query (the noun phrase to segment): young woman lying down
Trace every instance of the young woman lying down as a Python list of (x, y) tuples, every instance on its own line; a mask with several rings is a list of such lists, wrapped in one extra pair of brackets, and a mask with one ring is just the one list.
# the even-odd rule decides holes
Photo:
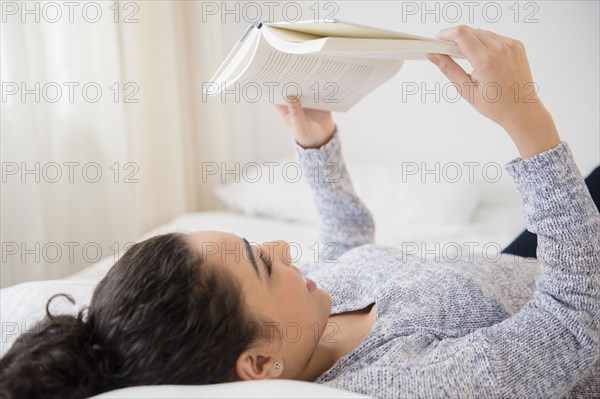
[(330, 112), (306, 109), (295, 99), (275, 107), (291, 131), (297, 159), (312, 190), (320, 218), (318, 259), (312, 264), (292, 265), (288, 242), (280, 241), (251, 245), (248, 239), (228, 232), (212, 231), (165, 234), (132, 245), (97, 285), (86, 316), (48, 315), (40, 332), (22, 335), (0, 362), (0, 381), (6, 398), (44, 397), (79, 398), (127, 386), (166, 384), (210, 384), (244, 380), (279, 378), (310, 381), (376, 397), (488, 397), (545, 398), (565, 396), (583, 384), (600, 393), (598, 381), (592, 386), (581, 378), (596, 369), (600, 350), (600, 216), (566, 142), (561, 141), (552, 118), (541, 101), (515, 101), (512, 95), (491, 103), (485, 100), (480, 88), (493, 81), (508, 93), (510, 85), (533, 82), (525, 51), (521, 42), (486, 31), (462, 26), (442, 30), (437, 37), (457, 43), (474, 69), (469, 75), (447, 55), (428, 56), (451, 81), (465, 88), (461, 93), (474, 109), (503, 127), (521, 155), (505, 165), (521, 197), (527, 230), (538, 235), (537, 262), (517, 256), (491, 263), (480, 257), (452, 262), (424, 262), (393, 247), (375, 244), (373, 217), (355, 193), (340, 151), (342, 133), (337, 130)]

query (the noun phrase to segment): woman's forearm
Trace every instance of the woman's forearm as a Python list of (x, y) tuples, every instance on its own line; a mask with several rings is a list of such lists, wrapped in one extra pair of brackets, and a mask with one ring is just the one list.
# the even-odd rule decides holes
[(549, 295), (549, 299), (558, 301), (555, 310), (563, 310), (565, 315), (574, 311), (581, 312), (576, 318), (582, 322), (595, 314), (596, 322), (593, 330), (589, 330), (591, 325), (585, 324), (579, 332), (591, 331), (599, 340), (600, 304), (600, 215), (586, 186), (582, 176), (574, 161), (570, 148), (566, 142), (562, 142), (553, 148), (534, 155), (527, 159), (516, 159), (507, 164), (507, 171), (513, 178), (521, 197), (527, 229), (538, 236), (537, 257), (541, 265), (541, 276), (537, 284), (538, 291)]
[(353, 247), (374, 242), (375, 224), (371, 213), (355, 192), (341, 152), (341, 143), (337, 129), (330, 139), (324, 144), (318, 148), (304, 148), (295, 141), (293, 143), (297, 159), (301, 166), (303, 174), (303, 180), (310, 186), (319, 217), (319, 230), (318, 234), (319, 256), (315, 261), (328, 261), (335, 262), (340, 255)]
[(529, 117), (524, 120), (519, 120), (506, 126), (505, 129), (513, 141), (522, 159), (526, 159), (550, 149), (562, 143), (553, 120), (549, 112), (540, 104), (541, 108), (535, 110), (535, 112), (531, 112)]

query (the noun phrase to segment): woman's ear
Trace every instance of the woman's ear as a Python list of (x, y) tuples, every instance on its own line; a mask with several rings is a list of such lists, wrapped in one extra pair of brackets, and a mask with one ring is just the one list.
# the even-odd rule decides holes
[(241, 380), (249, 380), (270, 379), (278, 376), (279, 375), (274, 369), (273, 365), (275, 361), (275, 357), (267, 353), (259, 353), (258, 348), (250, 349), (243, 352), (238, 358), (236, 362), (236, 372)]

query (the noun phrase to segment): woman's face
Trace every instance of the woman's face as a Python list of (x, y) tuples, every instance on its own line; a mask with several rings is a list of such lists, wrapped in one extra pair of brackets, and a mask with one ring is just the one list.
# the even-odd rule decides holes
[[(299, 269), (291, 263), (290, 249), (288, 243), (280, 240), (257, 244), (249, 243), (250, 254), (245, 239), (231, 233), (216, 231), (197, 231), (189, 234), (188, 241), (202, 256), (202, 262), (227, 269), (241, 283), (243, 299), (251, 311), (268, 321), (266, 326), (271, 332), (271, 336), (262, 335), (265, 344), (247, 351), (239, 357), (236, 369), (240, 379), (256, 379), (277, 377), (288, 378), (297, 377), (309, 362), (326, 327), (332, 304), (330, 295), (324, 290), (317, 288), (309, 292), (307, 285)], [(272, 367), (274, 361), (284, 362), (284, 371), (280, 376), (274, 373)], [(276, 326), (281, 333), (281, 338), (273, 332), (273, 327), (268, 326)], [(271, 275), (263, 259), (272, 264)]]

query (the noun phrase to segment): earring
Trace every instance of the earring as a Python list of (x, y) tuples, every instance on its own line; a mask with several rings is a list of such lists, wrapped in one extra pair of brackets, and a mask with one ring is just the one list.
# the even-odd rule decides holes
[(283, 370), (283, 363), (279, 362), (280, 361), (276, 361), (273, 363), (273, 367), (274, 371), (278, 373), (279, 375)]

